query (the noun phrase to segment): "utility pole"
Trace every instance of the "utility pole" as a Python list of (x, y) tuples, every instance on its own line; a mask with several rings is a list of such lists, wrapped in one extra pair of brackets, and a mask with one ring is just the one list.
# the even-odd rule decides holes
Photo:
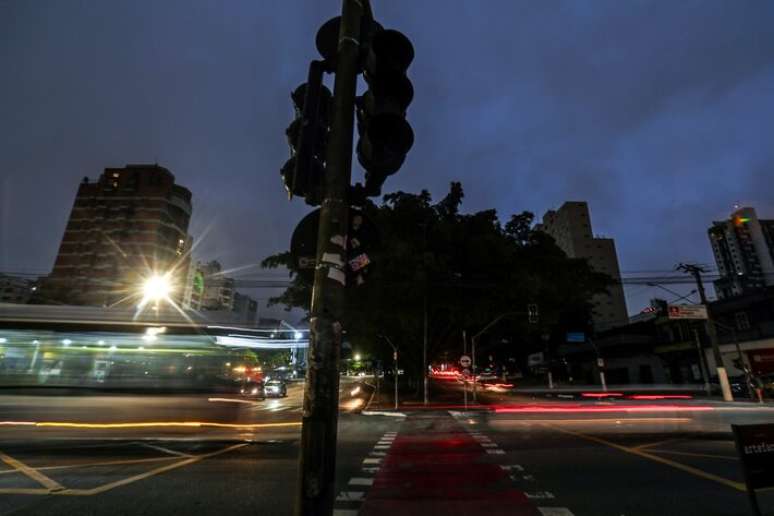
[[(467, 388), (466, 381), (463, 374), (463, 384), (464, 402), (465, 412), (468, 408), (468, 403)], [(463, 356), (467, 354), (467, 343), (466, 330), (464, 329), (462, 330), (463, 346)]]
[(703, 351), (698, 331), (695, 327), (693, 330), (696, 345), (699, 356), (699, 365), (703, 380), (704, 380), (705, 390), (708, 396), (711, 394), (711, 389), (709, 380), (709, 376), (708, 367), (706, 361), (706, 356)]
[(351, 179), (355, 98), (357, 84), (360, 30), (364, 7), (360, 0), (343, 0), (341, 21), (337, 46), (337, 61), (334, 90), (332, 123), (327, 150), (326, 163), (317, 247), (317, 258), (311, 307), (309, 356), (304, 395), (299, 470), (298, 492), (295, 510), (297, 516), (328, 516), (332, 514), (335, 497), (335, 480), (339, 379), (339, 364), (346, 282), (346, 275), (339, 265), (346, 263), (349, 208), (347, 193)]
[(716, 328), (711, 317), (701, 274), (706, 270), (702, 267), (695, 264), (690, 264), (680, 263), (676, 269), (692, 275), (696, 282), (701, 302), (707, 309), (708, 318), (706, 322), (706, 330), (712, 347), (716, 365), (717, 372), (724, 400), (727, 401), (733, 401), (733, 396), (730, 387), (726, 370), (723, 363), (719, 347)]
[(378, 336), (382, 338), (391, 346), (393, 350), (394, 372), (394, 407), (397, 412), (399, 406), (398, 389), (398, 360), (399, 356), (398, 353), (398, 349), (387, 336), (383, 335)]

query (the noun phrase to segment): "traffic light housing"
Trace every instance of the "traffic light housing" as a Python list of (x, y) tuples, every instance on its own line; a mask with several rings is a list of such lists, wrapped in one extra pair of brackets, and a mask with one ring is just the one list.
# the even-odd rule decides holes
[(332, 95), (329, 89), (322, 84), (324, 65), (321, 61), (311, 61), (308, 81), (297, 88), (291, 93), (296, 117), (287, 129), (286, 134), (291, 151), (291, 157), (280, 170), (285, 188), (291, 198), (295, 196), (304, 197), (307, 203), (314, 206), (320, 204), (322, 196), (322, 180), (324, 175), (327, 138), (330, 125), (330, 108)]
[(405, 74), (414, 57), (414, 50), (410, 41), (402, 33), (372, 25), (366, 30), (361, 49), (363, 74), (369, 89), (356, 100), (356, 105), (359, 139), (356, 149), (358, 161), (365, 170), (365, 191), (367, 196), (377, 196), (381, 194), (381, 188), (386, 178), (399, 170), (414, 142), (413, 130), (406, 120), (406, 110), (413, 99), (413, 86)]

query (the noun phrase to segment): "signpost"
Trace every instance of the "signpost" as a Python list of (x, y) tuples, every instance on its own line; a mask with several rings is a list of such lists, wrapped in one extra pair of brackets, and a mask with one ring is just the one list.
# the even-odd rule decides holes
[(699, 304), (697, 305), (668, 305), (668, 310), (667, 314), (669, 319), (683, 319), (704, 320), (708, 319), (707, 305)]
[(762, 515), (757, 499), (756, 490), (766, 488), (774, 487), (774, 424), (760, 424), (756, 425), (731, 425), (735, 440), (737, 452), (739, 455), (743, 474), (753, 514), (757, 516)]
[(470, 367), (472, 362), (470, 357), (466, 355), (463, 355), (460, 359), (459, 361), (460, 365), (464, 368), (468, 368)]
[[(378, 231), (373, 223), (359, 210), (353, 207), (349, 211), (348, 239), (345, 243), (346, 255), (346, 262), (338, 264), (348, 278), (347, 285), (357, 286), (363, 284), (368, 273), (368, 267), (372, 262), (367, 252), (373, 252), (378, 245)], [(298, 274), (311, 283), (315, 275), (318, 232), (321, 210), (316, 209), (305, 216), (296, 227), (292, 235), (290, 250)], [(329, 254), (323, 258), (332, 258)]]

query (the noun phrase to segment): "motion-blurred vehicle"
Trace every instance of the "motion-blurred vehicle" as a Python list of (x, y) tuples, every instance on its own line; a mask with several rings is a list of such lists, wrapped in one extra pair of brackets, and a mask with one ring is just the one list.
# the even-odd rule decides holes
[(255, 381), (245, 381), (242, 385), (240, 389), (240, 394), (245, 397), (250, 398), (254, 398), (261, 399), (265, 398), (264, 390), (264, 386), (263, 382)]
[(264, 388), (264, 396), (268, 398), (269, 397), (287, 397), (287, 387), (284, 381), (277, 379), (271, 379), (265, 383)]

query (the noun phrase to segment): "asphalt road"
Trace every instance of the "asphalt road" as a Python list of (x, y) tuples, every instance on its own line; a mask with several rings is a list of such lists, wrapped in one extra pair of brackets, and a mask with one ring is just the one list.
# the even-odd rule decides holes
[[(730, 422), (774, 422), (774, 407), (696, 402), (563, 402), (555, 403), (488, 392), (479, 397), (484, 407), (466, 411), (459, 401), (460, 389), (452, 384), (434, 385), (433, 395), (445, 408), (404, 410), (405, 417), (358, 414), (372, 391), (347, 383), (342, 388), (337, 467), (337, 516), (366, 515), (458, 514), (603, 515), (749, 515), (749, 506), (729, 429)], [(292, 387), (287, 398), (246, 403), (212, 400), (202, 396), (57, 398), (0, 396), (0, 408), (5, 423), (92, 422), (98, 427), (37, 426), (9, 424), (0, 427), (0, 515), (83, 515), (230, 514), (291, 515), (296, 480), (301, 397), (301, 385)], [(210, 426), (103, 427), (118, 422), (214, 423)], [(774, 492), (759, 494), (764, 514), (774, 514)]]

